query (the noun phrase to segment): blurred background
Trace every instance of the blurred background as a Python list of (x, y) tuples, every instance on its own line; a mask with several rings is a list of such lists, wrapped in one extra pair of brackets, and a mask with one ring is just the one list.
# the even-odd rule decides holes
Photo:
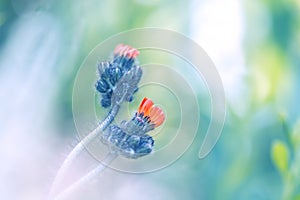
[[(257, 1), (217, 0), (205, 1), (189, 0), (185, 1), (157, 0), (148, 1), (136, 0), (128, 1), (106, 0), (66, 1), (51, 0), (1, 0), (0, 5), (0, 174), (0, 199), (45, 199), (57, 170), (67, 154), (78, 141), (72, 113), (72, 90), (77, 71), (84, 59), (95, 46), (110, 36), (132, 28), (155, 27), (171, 29), (186, 35), (201, 45), (214, 62), (223, 81), (227, 102), (227, 116), (223, 132), (213, 151), (203, 160), (198, 159), (198, 151), (204, 135), (198, 133), (190, 148), (177, 162), (166, 168), (153, 173), (138, 175), (122, 173), (111, 170), (104, 171), (101, 176), (74, 194), (70, 199), (270, 199), (300, 199), (300, 107), (299, 103), (300, 51), (300, 2), (296, 0)], [(85, 152), (74, 165), (69, 178), (73, 178), (98, 164)], [(207, 94), (198, 93), (199, 107), (205, 107), (210, 98)], [(200, 116), (200, 129), (209, 123), (209, 112), (203, 112)], [(142, 57), (140, 63), (151, 59), (151, 57)]]

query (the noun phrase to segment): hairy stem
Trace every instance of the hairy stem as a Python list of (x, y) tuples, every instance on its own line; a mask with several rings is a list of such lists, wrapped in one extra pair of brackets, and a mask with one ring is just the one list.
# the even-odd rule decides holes
[(79, 188), (83, 186), (98, 175), (106, 168), (106, 166), (110, 164), (117, 156), (117, 154), (113, 152), (109, 152), (103, 161), (104, 164), (100, 163), (97, 167), (92, 170), (87, 174), (81, 178), (71, 185), (66, 189), (57, 195), (54, 199), (57, 200), (62, 200), (69, 196), (69, 195), (73, 193)]
[(120, 106), (118, 104), (114, 106), (113, 106), (111, 110), (103, 121), (98, 125), (96, 129), (95, 129), (91, 132), (76, 145), (74, 149), (70, 152), (59, 169), (51, 187), (49, 195), (50, 200), (57, 191), (59, 187), (59, 185), (63, 179), (68, 169), (72, 163), (75, 158), (84, 150), (86, 145), (87, 145), (97, 137), (99, 136), (101, 132), (107, 128), (108, 126), (114, 119), (119, 110)]

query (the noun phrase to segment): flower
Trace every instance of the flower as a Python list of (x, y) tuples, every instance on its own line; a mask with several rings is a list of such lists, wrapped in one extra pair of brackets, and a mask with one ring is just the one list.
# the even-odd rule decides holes
[[(104, 108), (110, 107), (114, 101), (118, 101), (119, 104), (121, 100), (133, 101), (133, 95), (138, 89), (137, 84), (139, 81), (142, 74), (141, 70), (137, 63), (136, 57), (139, 55), (139, 51), (136, 49), (127, 45), (120, 44), (115, 47), (113, 58), (109, 61), (100, 62), (98, 65), (99, 79), (95, 85), (97, 91), (102, 95), (101, 104)], [(113, 101), (112, 99), (113, 93), (118, 89), (118, 95)], [(123, 82), (119, 84), (124, 76), (127, 76), (127, 78), (124, 78), (126, 83)], [(133, 80), (129, 84), (128, 75)], [(124, 86), (129, 88), (130, 90), (124, 88)], [(121, 98), (126, 95), (126, 98)]]
[(133, 118), (134, 120), (138, 122), (142, 122), (142, 125), (145, 126), (152, 126), (156, 127), (160, 126), (163, 122), (165, 118), (164, 114), (161, 108), (154, 106), (154, 105), (151, 99), (145, 98), (144, 98), (140, 105), (137, 113), (136, 114), (135, 118)]
[(101, 141), (109, 146), (112, 150), (117, 152), (122, 155), (128, 158), (138, 158), (147, 155), (152, 152), (154, 144), (154, 139), (146, 133), (154, 129), (159, 126), (164, 122), (165, 118), (164, 113), (161, 108), (155, 106), (153, 102), (149, 98), (144, 98), (139, 107), (133, 118), (129, 122), (123, 121), (120, 127), (116, 125), (112, 125), (105, 131), (101, 137)]

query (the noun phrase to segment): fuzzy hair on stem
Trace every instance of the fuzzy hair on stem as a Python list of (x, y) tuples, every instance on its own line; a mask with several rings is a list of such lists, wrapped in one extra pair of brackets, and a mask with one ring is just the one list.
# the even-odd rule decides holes
[(112, 109), (107, 116), (99, 125), (98, 127), (91, 132), (77, 144), (73, 150), (71, 151), (59, 169), (51, 187), (49, 195), (49, 199), (51, 199), (58, 189), (60, 184), (62, 181), (68, 169), (71, 165), (74, 159), (84, 150), (85, 146), (86, 146), (98, 136), (102, 133), (102, 132), (114, 119), (114, 118), (118, 112), (120, 107), (117, 103)]
[(55, 197), (54, 196), (54, 200), (63, 200), (65, 199), (72, 194), (74, 194), (76, 190), (85, 185), (92, 179), (99, 175), (107, 166), (108, 165), (119, 155), (115, 154), (117, 153), (111, 152), (107, 154), (107, 155), (103, 161), (104, 164), (105, 162), (105, 165), (101, 163), (87, 174), (68, 187), (60, 193)]

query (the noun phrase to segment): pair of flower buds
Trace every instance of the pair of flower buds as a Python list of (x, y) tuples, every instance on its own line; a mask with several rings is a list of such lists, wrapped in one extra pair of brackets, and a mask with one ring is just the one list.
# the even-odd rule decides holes
[[(138, 84), (142, 75), (142, 71), (137, 62), (136, 58), (139, 54), (138, 50), (124, 44), (120, 44), (115, 48), (113, 58), (109, 61), (102, 62), (98, 64), (99, 79), (95, 85), (96, 89), (101, 95), (100, 105), (105, 108), (111, 107), (110, 113), (115, 112), (115, 114), (124, 100), (130, 102), (133, 100), (133, 96), (138, 90)], [(161, 108), (157, 107), (150, 99), (144, 97), (138, 109), (131, 120), (121, 122), (120, 126), (114, 125), (109, 125), (108, 127), (101, 136), (101, 141), (105, 144), (109, 146), (111, 150), (128, 158), (138, 158), (147, 155), (152, 152), (154, 144), (153, 138), (147, 134), (150, 131), (161, 125), (165, 121), (165, 116)]]

